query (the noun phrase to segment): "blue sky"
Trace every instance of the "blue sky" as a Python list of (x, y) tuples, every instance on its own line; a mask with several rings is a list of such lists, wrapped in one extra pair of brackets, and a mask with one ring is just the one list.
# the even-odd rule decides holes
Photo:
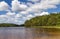
[(37, 16), (45, 15), (49, 15), (47, 14), (55, 12), (60, 12), (60, 0), (0, 0), (0, 23), (10, 23), (21, 24), (25, 22), (25, 21)]

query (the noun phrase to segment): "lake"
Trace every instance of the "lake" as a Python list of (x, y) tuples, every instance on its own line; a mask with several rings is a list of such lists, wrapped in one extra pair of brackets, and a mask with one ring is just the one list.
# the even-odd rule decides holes
[[(19, 27), (0, 27), (0, 39), (60, 39), (60, 33), (59, 31), (58, 33), (59, 29), (52, 29), (48, 30), (50, 29), (37, 28), (31, 28)], [(52, 31), (51, 32), (51, 30), (52, 30)]]

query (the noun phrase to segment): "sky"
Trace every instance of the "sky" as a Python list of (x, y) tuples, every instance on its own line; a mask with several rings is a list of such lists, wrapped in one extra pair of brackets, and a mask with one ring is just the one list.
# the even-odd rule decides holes
[(50, 15), (48, 14), (53, 13), (60, 12), (60, 0), (0, 0), (0, 23), (10, 23), (17, 24), (21, 24), (25, 23), (26, 20), (29, 20), (33, 18), (33, 17), (45, 15)]

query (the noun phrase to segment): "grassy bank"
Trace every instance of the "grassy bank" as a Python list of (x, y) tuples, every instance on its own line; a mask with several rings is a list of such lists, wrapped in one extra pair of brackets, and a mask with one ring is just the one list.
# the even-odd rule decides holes
[(32, 26), (32, 28), (56, 28), (60, 29), (60, 26)]

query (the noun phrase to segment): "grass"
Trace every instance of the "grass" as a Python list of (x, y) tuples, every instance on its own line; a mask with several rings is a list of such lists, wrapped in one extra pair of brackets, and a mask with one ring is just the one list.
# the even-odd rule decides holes
[(32, 28), (55, 28), (60, 29), (60, 26), (32, 26)]

